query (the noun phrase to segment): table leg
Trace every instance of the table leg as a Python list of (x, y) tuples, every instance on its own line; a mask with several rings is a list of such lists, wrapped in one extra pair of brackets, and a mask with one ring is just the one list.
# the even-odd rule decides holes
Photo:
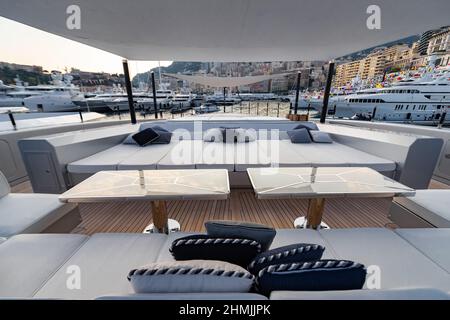
[(165, 233), (167, 234), (171, 232), (177, 232), (181, 230), (181, 227), (178, 221), (172, 219), (168, 219), (167, 205), (165, 201), (152, 201), (151, 204), (152, 209), (153, 223), (145, 228), (143, 233)]
[(309, 200), (309, 204), (307, 218), (307, 222), (306, 226), (307, 228), (316, 229), (320, 228), (322, 221), (323, 211), (324, 213), (325, 199), (323, 198), (315, 198)]
[(164, 233), (168, 234), (169, 230), (168, 229), (168, 217), (167, 206), (166, 201), (153, 201), (151, 202), (153, 221), (155, 232), (160, 233)]
[(322, 222), (322, 218), (324, 210), (325, 204), (325, 198), (315, 198), (309, 200), (308, 211), (306, 217), (302, 217), (298, 218), (294, 221), (294, 228), (305, 228), (318, 230), (319, 229), (329, 229), (329, 226)]

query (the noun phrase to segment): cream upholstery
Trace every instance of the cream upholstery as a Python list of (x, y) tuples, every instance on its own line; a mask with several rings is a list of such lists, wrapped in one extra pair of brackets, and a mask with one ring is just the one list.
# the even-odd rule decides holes
[(432, 225), (439, 228), (450, 228), (450, 190), (417, 190), (415, 196), (407, 197), (395, 198), (395, 203), (398, 204)]
[(140, 151), (141, 151), (141, 147), (134, 145), (119, 144), (119, 145), (113, 147), (101, 152), (95, 154), (86, 158), (68, 164), (67, 169), (70, 173), (95, 173), (99, 171), (106, 170), (117, 170), (118, 165), (123, 161), (128, 159)]
[[(0, 296), (10, 298), (22, 298), (33, 297), (36, 293), (54, 274), (88, 238), (87, 236), (79, 235), (19, 235), (12, 238), (0, 245)], [(65, 286), (65, 282), (61, 284)]]
[(0, 237), (10, 237), (17, 234), (28, 233), (39, 233), (43, 231), (77, 207), (75, 204), (64, 204), (59, 201), (57, 195), (49, 194), (10, 194), (0, 199)]
[[(130, 270), (147, 264), (155, 261), (159, 253), (160, 249), (167, 236), (156, 234), (151, 235), (141, 234), (98, 234), (91, 237), (87, 243), (71, 257), (37, 293), (36, 297), (43, 298), (86, 299), (94, 299), (99, 296), (115, 293), (119, 293), (124, 294), (133, 293), (131, 286), (127, 279), (127, 275)], [(72, 265), (76, 265), (80, 267), (82, 271), (81, 290), (71, 290), (64, 285), (67, 278), (66, 268)]]
[(271, 300), (450, 300), (450, 295), (442, 291), (430, 288), (420, 288), (418, 289), (404, 289), (382, 290), (360, 290), (340, 291), (318, 292), (308, 292), (304, 291), (300, 292), (288, 291), (273, 291), (270, 297)]
[(439, 229), (396, 229), (395, 232), (425, 255), (450, 274), (450, 257), (449, 253), (450, 235), (450, 228), (441, 228)]
[(117, 170), (149, 170), (156, 169), (159, 161), (170, 152), (171, 149), (175, 147), (178, 143), (177, 141), (174, 141), (169, 144), (157, 144), (144, 147), (140, 147), (136, 145), (134, 147), (139, 149), (139, 150), (126, 158), (120, 161), (117, 166)]
[[(22, 235), (13, 237), (0, 245), (0, 298), (19, 297), (81, 299), (94, 299), (101, 296), (107, 299), (134, 299), (152, 299), (152, 296), (143, 295), (135, 296), (126, 277), (130, 270), (152, 262), (167, 261), (173, 260), (168, 249), (173, 240), (188, 235), (183, 232), (168, 235), (156, 234), (99, 234), (89, 237), (74, 235)], [(446, 298), (445, 293), (450, 292), (450, 279), (448, 271), (449, 252), (442, 243), (448, 243), (448, 234), (431, 228), (426, 234), (421, 230), (411, 230), (400, 235), (389, 229), (340, 229), (319, 231), (290, 229), (278, 231), (271, 248), (297, 243), (313, 243), (325, 246), (324, 259), (348, 259), (362, 263), (367, 267), (378, 266), (381, 273), (380, 290), (367, 290), (351, 292), (311, 292), (273, 293), (272, 299), (350, 299), (360, 294), (358, 299), (379, 299), (383, 297), (390, 299), (437, 299)], [(71, 290), (66, 286), (67, 272), (69, 266), (77, 266), (82, 269), (81, 290)], [(420, 240), (420, 246), (415, 242)]]

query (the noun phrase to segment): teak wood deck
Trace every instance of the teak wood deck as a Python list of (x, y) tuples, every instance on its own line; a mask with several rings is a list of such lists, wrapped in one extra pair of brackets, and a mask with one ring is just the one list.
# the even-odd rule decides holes
[[(265, 224), (278, 228), (293, 228), (293, 222), (297, 217), (305, 215), (307, 209), (308, 201), (299, 199), (267, 200), (257, 200), (252, 189), (235, 189), (228, 200), (218, 201), (172, 201), (168, 202), (169, 217), (179, 221), (183, 231), (190, 232), (204, 231), (204, 221), (217, 219), (224, 220), (236, 220), (247, 221)], [(84, 234), (121, 232), (122, 233), (141, 233), (152, 221), (151, 207), (148, 201), (134, 201), (132, 202), (123, 202), (80, 204), (80, 211), (84, 221), (72, 232)], [(331, 228), (347, 228), (382, 227), (395, 228), (394, 224), (387, 217), (392, 199), (381, 199), (377, 198), (365, 199), (343, 199), (327, 200), (325, 207), (324, 220)], [(13, 187), (13, 192), (32, 192), (31, 186), (26, 182)], [(448, 186), (433, 181), (429, 188), (448, 188)]]

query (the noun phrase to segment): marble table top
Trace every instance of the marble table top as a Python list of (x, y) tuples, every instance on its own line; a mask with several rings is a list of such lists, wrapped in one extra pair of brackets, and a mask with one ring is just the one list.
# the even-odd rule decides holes
[(370, 168), (356, 167), (329, 167), (313, 168), (300, 167), (296, 168), (250, 168), (247, 171), (256, 194), (258, 198), (263, 199), (296, 198), (327, 198), (350, 197), (381, 197), (410, 196), (415, 194), (414, 190), (391, 179)]
[(197, 169), (193, 170), (148, 170), (140, 171), (136, 170), (128, 171), (101, 171), (90, 177), (66, 192), (59, 197), (60, 201), (79, 203), (136, 200), (223, 200), (228, 198), (230, 191), (228, 172), (227, 170), (204, 170)]

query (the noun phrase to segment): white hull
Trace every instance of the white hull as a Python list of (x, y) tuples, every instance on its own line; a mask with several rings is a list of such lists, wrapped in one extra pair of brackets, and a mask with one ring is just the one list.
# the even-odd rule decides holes
[(24, 99), (24, 103), (27, 108), (31, 111), (44, 112), (64, 112), (77, 111), (78, 107), (72, 101), (72, 97), (69, 95), (61, 95), (50, 94), (46, 95), (40, 95), (35, 97), (31, 97)]
[(11, 98), (5, 97), (7, 98), (1, 97), (0, 98), (0, 107), (22, 107), (23, 105), (23, 99), (21, 98)]
[[(364, 117), (380, 121), (425, 124), (438, 124), (443, 114), (450, 112), (450, 84), (448, 80), (448, 75), (443, 77), (433, 81), (416, 81), (399, 83), (391, 87), (379, 89), (369, 89), (358, 92), (355, 94), (345, 96), (333, 97), (330, 101), (328, 110), (331, 115), (338, 118), (350, 118), (360, 115)], [(450, 114), (446, 118), (445, 123), (450, 123)], [(321, 106), (317, 106), (316, 110), (321, 111)]]

